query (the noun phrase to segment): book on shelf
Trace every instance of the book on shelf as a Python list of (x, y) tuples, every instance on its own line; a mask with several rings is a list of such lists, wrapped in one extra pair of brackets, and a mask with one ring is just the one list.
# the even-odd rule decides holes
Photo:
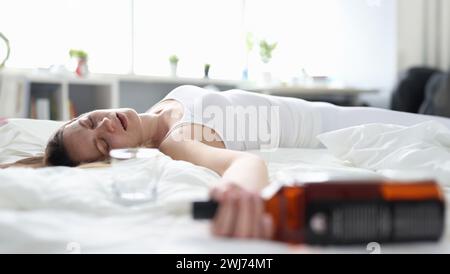
[(72, 119), (78, 116), (78, 113), (75, 105), (72, 100), (69, 100), (69, 109), (70, 119)]
[(53, 120), (58, 120), (59, 118), (58, 112), (59, 106), (58, 108), (57, 100), (53, 97), (51, 97), (50, 102), (50, 119)]
[(48, 120), (52, 119), (53, 113), (52, 115), (51, 107), (51, 103), (50, 98), (38, 98), (32, 97), (30, 101), (31, 102), (30, 107), (30, 118), (35, 119)]
[(36, 117), (37, 119), (46, 120), (50, 120), (51, 113), (50, 106), (50, 99), (48, 98), (37, 98), (36, 101)]
[(31, 119), (37, 119), (36, 106), (36, 98), (32, 97), (30, 99), (30, 115), (29, 115)]

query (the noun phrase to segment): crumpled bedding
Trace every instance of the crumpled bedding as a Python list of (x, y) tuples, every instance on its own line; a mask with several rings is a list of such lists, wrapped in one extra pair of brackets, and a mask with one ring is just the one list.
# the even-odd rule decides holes
[[(39, 253), (337, 253), (369, 253), (365, 245), (343, 248), (327, 247), (293, 246), (275, 242), (214, 238), (209, 232), (209, 222), (192, 220), (190, 213), (191, 201), (207, 199), (209, 188), (218, 183), (219, 176), (211, 170), (181, 161), (175, 161), (156, 151), (151, 159), (135, 159), (121, 162), (109, 167), (84, 169), (80, 168), (55, 167), (39, 169), (12, 168), (0, 171), (0, 252)], [(380, 148), (377, 157), (382, 157), (383, 145), (380, 136), (387, 133), (392, 126), (379, 126), (375, 131), (371, 127), (370, 136), (379, 136), (365, 144), (356, 142), (360, 128), (347, 132), (340, 131), (321, 136), (328, 149), (281, 149), (271, 152), (252, 152), (264, 158), (268, 164), (271, 182), (280, 182), (292, 180), (306, 180), (318, 172), (331, 179), (385, 178), (383, 176), (403, 176), (411, 172), (400, 169), (390, 174), (383, 172), (385, 166), (373, 166), (377, 158), (350, 157), (366, 147)], [(125, 205), (118, 200), (113, 189), (114, 183), (128, 174), (149, 184), (157, 182), (157, 195), (154, 201), (132, 205)], [(382, 246), (382, 253), (405, 252), (450, 253), (448, 226), (443, 240), (439, 243), (432, 243)], [(40, 139), (32, 149), (39, 150), (38, 146), (43, 146), (49, 134), (43, 130)], [(345, 140), (344, 135), (353, 136), (353, 142)], [(330, 143), (333, 138), (337, 140), (335, 145)], [(386, 146), (390, 144), (386, 136)], [(384, 150), (387, 155), (392, 150)], [(429, 133), (421, 135), (424, 139)], [(59, 125), (53, 124), (53, 130)], [(402, 145), (400, 138), (397, 144)]]
[(428, 177), (438, 179), (444, 186), (450, 186), (450, 129), (439, 123), (434, 121), (430, 121), (409, 127), (385, 124), (372, 124), (357, 126), (323, 134), (317, 137), (333, 155), (342, 160), (350, 163), (354, 166), (375, 171), (382, 174), (393, 176), (396, 174), (400, 177), (407, 178)]

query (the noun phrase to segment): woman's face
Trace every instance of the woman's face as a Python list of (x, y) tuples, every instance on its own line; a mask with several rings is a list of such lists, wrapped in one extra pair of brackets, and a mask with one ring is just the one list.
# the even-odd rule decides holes
[(107, 158), (111, 149), (115, 149), (133, 147), (139, 147), (143, 142), (143, 132), (141, 119), (134, 109), (109, 109), (107, 110), (97, 110), (82, 115), (64, 128), (63, 135), (64, 146), (68, 154), (73, 161), (81, 163), (86, 162), (93, 162)]

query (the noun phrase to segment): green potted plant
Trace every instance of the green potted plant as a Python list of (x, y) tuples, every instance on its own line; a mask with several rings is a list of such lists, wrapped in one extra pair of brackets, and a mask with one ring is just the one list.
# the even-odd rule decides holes
[(176, 55), (172, 55), (169, 57), (169, 61), (171, 70), (171, 76), (176, 77), (177, 75), (177, 67), (179, 60), (178, 56)]
[(88, 54), (84, 51), (83, 50), (71, 49), (69, 52), (70, 57), (72, 58), (76, 58), (77, 60), (77, 67), (75, 71), (76, 74), (80, 77), (85, 77), (88, 73), (88, 67), (87, 62), (88, 58)]
[(275, 49), (277, 47), (277, 43), (270, 43), (265, 40), (261, 40), (260, 43), (260, 54), (262, 62), (266, 64), (269, 63), (272, 57), (272, 53)]
[(209, 77), (209, 73), (211, 65), (209, 64), (205, 64), (204, 67), (204, 78), (208, 79)]
[(264, 65), (263, 74), (263, 80), (265, 84), (270, 84), (272, 81), (272, 76), (269, 68), (268, 67), (269, 62), (271, 61), (273, 52), (276, 48), (277, 47), (277, 43), (270, 43), (267, 41), (263, 39), (264, 40), (261, 40), (259, 44), (260, 48), (260, 53), (261, 61), (262, 61)]

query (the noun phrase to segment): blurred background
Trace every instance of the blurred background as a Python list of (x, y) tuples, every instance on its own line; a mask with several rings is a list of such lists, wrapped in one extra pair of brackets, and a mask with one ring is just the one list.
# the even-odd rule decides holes
[(61, 120), (65, 120), (95, 108), (131, 107), (143, 112), (175, 87), (184, 84), (191, 84), (218, 90), (237, 88), (277, 95), (325, 101), (343, 105), (371, 106), (446, 116), (450, 104), (446, 71), (450, 66), (450, 1), (442, 0), (163, 0), (0, 0), (0, 116)]

